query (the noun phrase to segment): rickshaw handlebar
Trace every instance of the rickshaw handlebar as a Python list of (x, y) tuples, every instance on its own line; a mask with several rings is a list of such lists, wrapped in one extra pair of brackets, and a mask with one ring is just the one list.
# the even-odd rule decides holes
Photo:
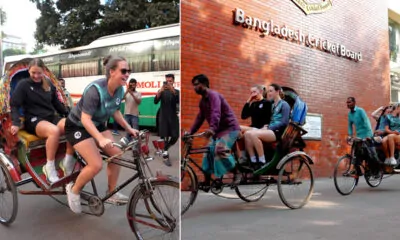
[(186, 141), (186, 139), (190, 139), (198, 137), (202, 137), (206, 135), (206, 132), (200, 132), (202, 133), (194, 134), (191, 135), (187, 133), (186, 132), (183, 137)]
[(135, 144), (139, 139), (139, 138), (143, 138), (142, 139), (146, 136), (145, 134), (150, 131), (146, 130), (143, 130), (139, 131), (138, 135), (135, 138), (125, 145), (126, 144), (122, 144), (115, 142), (111, 143), (114, 144), (112, 145), (121, 149), (126, 149), (131, 146)]

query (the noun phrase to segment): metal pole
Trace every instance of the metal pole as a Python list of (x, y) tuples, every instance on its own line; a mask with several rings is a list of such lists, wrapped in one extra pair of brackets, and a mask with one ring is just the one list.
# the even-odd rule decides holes
[(0, 77), (2, 77), (3, 69), (3, 37), (2, 32), (3, 28), (2, 24), (3, 26), (2, 19), (2, 8), (0, 5)]

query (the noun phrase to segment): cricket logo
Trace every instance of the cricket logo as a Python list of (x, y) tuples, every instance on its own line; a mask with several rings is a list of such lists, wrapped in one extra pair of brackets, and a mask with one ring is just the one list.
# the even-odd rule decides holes
[[(322, 13), (328, 10), (332, 7), (332, 0), (320, 0), (320, 2), (318, 3), (310, 3), (310, 0), (292, 0), (306, 15), (320, 13)], [(314, 2), (318, 2), (315, 0), (311, 1)]]

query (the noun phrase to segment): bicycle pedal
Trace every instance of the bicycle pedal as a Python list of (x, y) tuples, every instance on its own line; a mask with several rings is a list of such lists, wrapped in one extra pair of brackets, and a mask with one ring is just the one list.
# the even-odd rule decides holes
[(147, 157), (146, 156), (145, 161), (149, 161), (148, 162), (155, 160), (154, 159), (153, 157)]

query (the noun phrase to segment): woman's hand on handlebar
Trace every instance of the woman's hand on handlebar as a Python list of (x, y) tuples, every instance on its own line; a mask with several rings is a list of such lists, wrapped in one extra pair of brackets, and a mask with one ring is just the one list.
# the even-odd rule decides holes
[(17, 134), (20, 129), (18, 126), (11, 126), (11, 127), (10, 131), (12, 135), (13, 135)]
[(104, 149), (105, 148), (110, 148), (114, 146), (112, 140), (108, 139), (109, 138), (102, 137), (102, 138), (98, 140), (98, 141), (100, 148)]

